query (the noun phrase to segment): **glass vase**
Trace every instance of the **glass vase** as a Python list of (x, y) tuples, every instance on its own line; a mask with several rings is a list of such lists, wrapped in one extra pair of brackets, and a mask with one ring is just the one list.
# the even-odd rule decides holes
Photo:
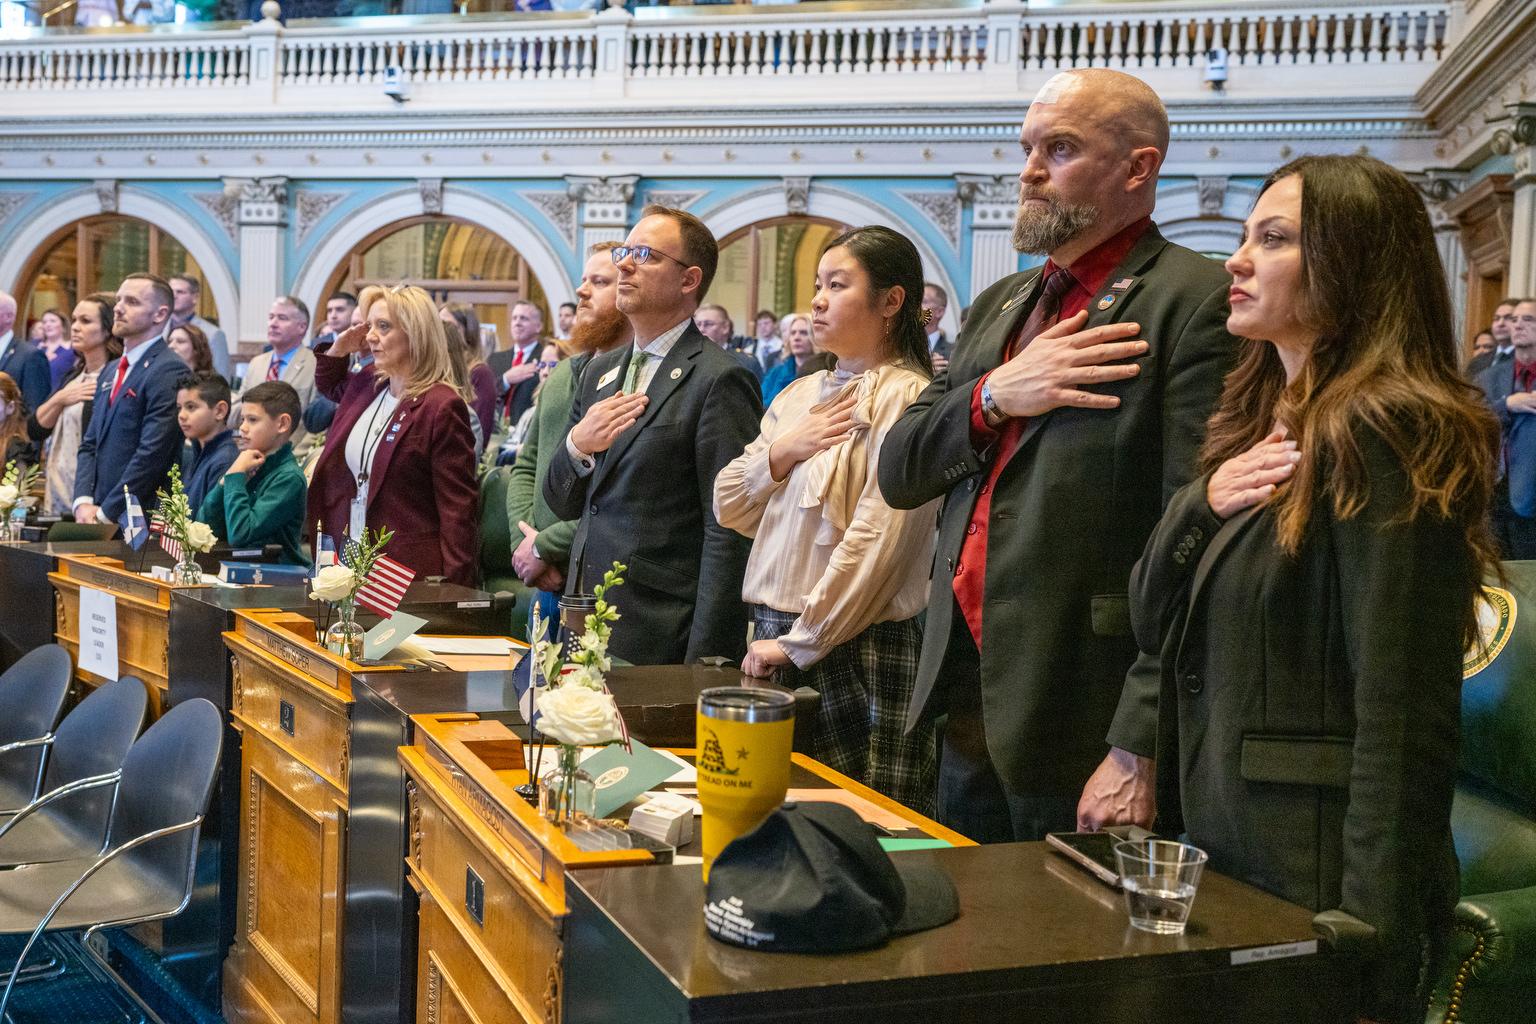
[(181, 560), (177, 562), (173, 569), (173, 580), (176, 585), (187, 586), (194, 586), (203, 585), (202, 570), (191, 554), (184, 554)]
[(0, 517), (0, 542), (10, 541), (19, 539), (19, 533), (7, 511), (3, 517)]
[(559, 748), (559, 761), (557, 767), (545, 775), (541, 781), (539, 806), (542, 816), (552, 823), (564, 827), (581, 819), (595, 816), (596, 786), (593, 777), (578, 765), (579, 746), (561, 744)]
[(344, 600), (336, 604), (337, 621), (327, 629), (324, 640), (325, 648), (352, 661), (362, 660), (365, 630), (356, 622), (356, 604), (351, 600)]

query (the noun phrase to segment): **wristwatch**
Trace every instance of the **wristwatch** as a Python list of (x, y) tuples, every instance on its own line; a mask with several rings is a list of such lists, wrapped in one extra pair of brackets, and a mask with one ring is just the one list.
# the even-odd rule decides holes
[(996, 403), (992, 395), (988, 381), (983, 381), (980, 390), (980, 401), (983, 418), (988, 425), (995, 427), (1007, 418)]

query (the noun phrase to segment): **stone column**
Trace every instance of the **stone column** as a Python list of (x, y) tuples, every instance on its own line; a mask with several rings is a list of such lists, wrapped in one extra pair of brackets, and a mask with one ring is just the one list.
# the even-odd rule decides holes
[(1510, 108), (1512, 127), (1495, 133), (1494, 151), (1511, 154), (1514, 161), (1513, 193), (1508, 294), (1520, 296), (1536, 296), (1536, 104), (1520, 104)]
[(1459, 332), (1467, 319), (1468, 260), (1463, 246), (1460, 221), (1447, 209), (1448, 202), (1460, 195), (1464, 183), (1461, 176), (1429, 169), (1423, 179), (1416, 182), (1424, 197), (1449, 290), (1452, 309), (1452, 322)]
[(287, 225), (288, 179), (284, 177), (263, 178), (225, 178), (225, 194), (238, 201), (240, 304), (237, 319), (239, 344), (258, 350), (266, 343), (266, 316), (272, 300), (285, 292), (284, 254)]
[(578, 203), (577, 217), (580, 228), (580, 245), (578, 254), (583, 261), (591, 246), (601, 241), (623, 241), (630, 227), (629, 204), (633, 197), (638, 175), (603, 177), (566, 176), (567, 194)]
[(955, 176), (957, 192), (963, 204), (971, 209), (971, 254), (969, 291), (963, 304), (967, 304), (980, 292), (1001, 278), (1018, 271), (1018, 254), (1012, 244), (1012, 231), (1018, 204), (1018, 181), (1012, 176), (959, 174)]

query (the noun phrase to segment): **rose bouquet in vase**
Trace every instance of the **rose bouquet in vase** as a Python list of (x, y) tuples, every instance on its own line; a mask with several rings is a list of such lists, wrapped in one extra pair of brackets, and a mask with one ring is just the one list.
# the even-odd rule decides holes
[(195, 520), (182, 482), (178, 466), (172, 465), (168, 479), (169, 492), (163, 488), (156, 491), (158, 506), (154, 516), (155, 528), (161, 535), (161, 545), (178, 561), (173, 570), (173, 581), (179, 585), (201, 585), (203, 572), (195, 560), (195, 554), (210, 551), (218, 541), (209, 525)]
[(337, 563), (320, 568), (313, 578), (309, 598), (327, 603), (327, 624), (333, 611), (338, 621), (322, 628), (323, 644), (326, 649), (355, 661), (362, 659), (365, 631), (357, 621), (357, 593), (363, 586), (393, 535), (393, 531), (383, 529), (373, 530), (365, 528), (361, 538), (343, 545), (343, 551)]
[(37, 502), (33, 492), (41, 472), (39, 465), (23, 466), (13, 459), (6, 464), (0, 480), (0, 540), (20, 540), (19, 525), (24, 521), (27, 511)]
[[(595, 814), (596, 789), (594, 779), (579, 766), (580, 748), (627, 741), (627, 732), (615, 700), (606, 685), (605, 673), (612, 668), (607, 646), (613, 623), (620, 618), (618, 609), (604, 598), (608, 590), (623, 583), (625, 566), (617, 561), (594, 590), (594, 609), (586, 616), (585, 629), (568, 661), (563, 661), (561, 644), (540, 637), (533, 645), (531, 675), (535, 713), (533, 729), (559, 745), (559, 761), (554, 770), (538, 780), (540, 812), (549, 820), (562, 825)], [(536, 759), (534, 773), (537, 778), (541, 766)]]

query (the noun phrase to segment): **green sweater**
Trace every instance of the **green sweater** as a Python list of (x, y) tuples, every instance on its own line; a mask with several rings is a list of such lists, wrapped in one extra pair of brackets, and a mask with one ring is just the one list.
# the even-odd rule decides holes
[(306, 484), (302, 471), (294, 458), (291, 443), (286, 443), (269, 455), (255, 474), (229, 472), (204, 500), (198, 511), (198, 518), (208, 524), (218, 538), (234, 547), (254, 547), (272, 543), (282, 544), (284, 563), (304, 565), (309, 561), (301, 545), (306, 503)]
[(527, 522), (539, 531), (535, 545), (543, 561), (566, 568), (578, 521), (561, 521), (551, 510), (543, 497), (541, 485), (553, 456), (561, 450), (573, 402), (580, 368), (584, 368), (590, 358), (583, 355), (560, 361), (551, 371), (539, 392), (532, 421), (510, 474), (507, 493), (507, 506), (513, 550), (524, 540), (518, 522)]

